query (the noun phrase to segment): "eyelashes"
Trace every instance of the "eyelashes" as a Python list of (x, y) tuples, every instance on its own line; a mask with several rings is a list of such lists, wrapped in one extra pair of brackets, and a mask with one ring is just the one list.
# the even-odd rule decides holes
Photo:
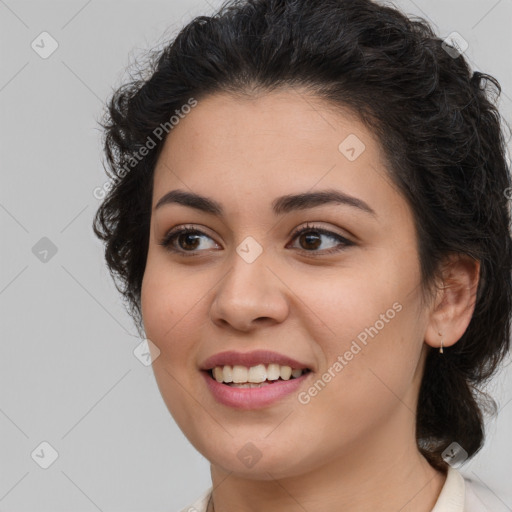
[[(322, 251), (298, 248), (299, 252), (309, 254), (316, 253), (320, 256), (340, 252), (351, 246), (357, 245), (354, 242), (334, 232), (330, 231), (318, 226), (308, 224), (295, 230), (292, 235), (292, 240), (299, 238), (309, 232), (309, 243), (315, 245), (319, 240), (322, 245), (322, 237), (331, 239), (337, 242), (337, 246), (333, 248), (321, 250)], [(176, 247), (176, 243), (188, 239), (188, 243), (194, 245), (195, 241), (200, 241), (201, 237), (212, 238), (202, 231), (196, 228), (188, 226), (170, 230), (159, 243), (163, 247), (170, 252), (179, 254), (185, 256), (197, 256), (199, 252), (205, 252), (196, 250), (197, 246), (195, 246), (190, 250)]]

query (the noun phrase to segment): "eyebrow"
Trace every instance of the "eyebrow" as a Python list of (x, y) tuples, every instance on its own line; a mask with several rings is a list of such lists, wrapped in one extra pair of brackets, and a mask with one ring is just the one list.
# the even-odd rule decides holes
[[(282, 215), (292, 211), (308, 209), (329, 204), (341, 204), (353, 207), (371, 215), (376, 216), (375, 212), (367, 203), (362, 200), (337, 190), (328, 189), (320, 191), (293, 195), (287, 195), (276, 198), (272, 203), (272, 209), (275, 215)], [(203, 212), (222, 217), (224, 214), (223, 206), (218, 202), (210, 198), (194, 193), (182, 190), (172, 190), (164, 195), (157, 203), (154, 210), (156, 210), (164, 205), (175, 203), (199, 210)]]

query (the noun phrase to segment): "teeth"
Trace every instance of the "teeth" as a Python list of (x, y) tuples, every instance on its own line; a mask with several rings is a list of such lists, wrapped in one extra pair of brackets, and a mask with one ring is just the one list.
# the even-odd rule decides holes
[(267, 382), (263, 382), (261, 383), (243, 383), (239, 384), (231, 383), (227, 384), (232, 387), (243, 388), (257, 388), (270, 385), (271, 384)]
[(281, 379), (285, 380), (289, 380), (291, 376), (292, 370), (290, 366), (283, 366), (281, 367), (280, 368), (280, 375)]
[(229, 365), (227, 365), (223, 367), (223, 380), (226, 384), (227, 383), (233, 382), (233, 370), (231, 366)]
[(277, 364), (269, 364), (267, 368), (267, 379), (270, 380), (276, 380), (280, 378), (280, 366)]
[(249, 368), (248, 376), (247, 381), (253, 383), (259, 383), (264, 382), (267, 378), (266, 367), (262, 364), (252, 367)]
[(219, 382), (223, 382), (223, 371), (221, 367), (215, 367), (213, 370), (213, 375), (216, 381)]
[(278, 364), (273, 363), (267, 365), (261, 364), (248, 368), (241, 365), (229, 366), (231, 365), (219, 366), (213, 368), (213, 377), (218, 382), (231, 383), (231, 385), (238, 384), (238, 387), (259, 387), (262, 385), (267, 385), (270, 383), (264, 381), (275, 381), (279, 379), (286, 380), (299, 377), (308, 370), (298, 369), (293, 369), (288, 365), (281, 366)]
[(233, 382), (236, 383), (244, 383), (248, 381), (248, 371), (246, 367), (238, 365), (234, 365), (233, 368)]

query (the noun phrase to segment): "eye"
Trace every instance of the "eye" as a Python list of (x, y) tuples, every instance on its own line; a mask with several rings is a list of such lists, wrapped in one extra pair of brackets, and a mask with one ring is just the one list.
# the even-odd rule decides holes
[[(166, 234), (162, 241), (158, 244), (173, 252), (181, 253), (186, 256), (195, 256), (194, 252), (200, 244), (200, 238), (202, 237), (211, 238), (200, 230), (189, 227), (184, 227), (184, 228), (172, 230)], [(176, 248), (176, 241), (178, 244), (179, 248)], [(188, 247), (188, 249), (183, 249), (182, 247)], [(190, 253), (192, 254), (185, 254)]]
[[(347, 247), (355, 245), (355, 243), (338, 234), (317, 226), (311, 225), (307, 225), (296, 230), (292, 236), (293, 240), (297, 239), (305, 241), (307, 249), (299, 248), (303, 253), (320, 252), (324, 254), (329, 254), (341, 251)], [(203, 232), (195, 228), (187, 226), (179, 229), (175, 229), (168, 232), (159, 244), (171, 252), (178, 253), (184, 256), (196, 256), (198, 247), (200, 246), (201, 237), (211, 238)], [(316, 251), (322, 243), (322, 237), (337, 242), (332, 248), (320, 251)]]
[(341, 251), (347, 247), (355, 245), (355, 243), (338, 234), (317, 226), (311, 225), (307, 225), (296, 230), (293, 234), (293, 239), (297, 238), (297, 239), (305, 241), (306, 247), (309, 246), (309, 248), (300, 250), (304, 252), (320, 252), (315, 250), (322, 244), (322, 236), (338, 242), (332, 248), (321, 251), (324, 254), (329, 254)]

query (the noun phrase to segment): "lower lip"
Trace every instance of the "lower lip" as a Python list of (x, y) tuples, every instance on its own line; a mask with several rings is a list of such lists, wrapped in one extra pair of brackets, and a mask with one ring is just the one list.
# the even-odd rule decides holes
[(265, 407), (273, 404), (282, 398), (296, 391), (304, 382), (312, 372), (308, 372), (296, 378), (287, 381), (281, 380), (271, 384), (257, 388), (240, 388), (234, 387), (218, 382), (212, 377), (208, 371), (201, 371), (206, 381), (207, 386), (215, 398), (218, 402), (228, 406), (240, 409), (253, 409)]

